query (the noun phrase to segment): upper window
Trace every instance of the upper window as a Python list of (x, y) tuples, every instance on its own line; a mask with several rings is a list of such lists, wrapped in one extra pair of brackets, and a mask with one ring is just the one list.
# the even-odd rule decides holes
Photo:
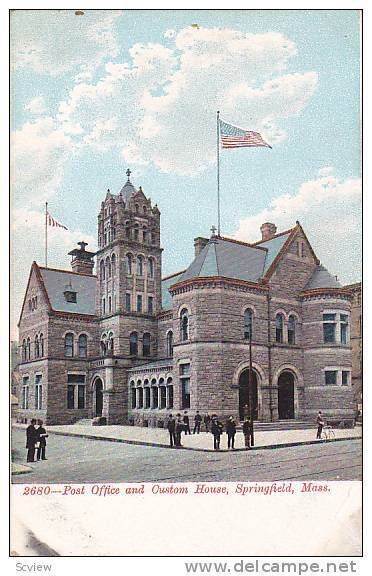
[(150, 333), (144, 333), (143, 336), (143, 356), (150, 356), (151, 354), (151, 338)]
[(138, 241), (139, 237), (139, 228), (138, 224), (135, 224), (133, 230), (133, 236), (135, 241)]
[(152, 314), (154, 310), (153, 305), (153, 300), (154, 302), (153, 296), (148, 296), (148, 313), (151, 314)]
[(78, 347), (79, 357), (87, 358), (87, 335), (85, 334), (81, 334), (79, 337), (78, 343)]
[(143, 295), (139, 294), (137, 296), (137, 308), (136, 308), (138, 313), (141, 313), (142, 311), (142, 305), (143, 299), (142, 301), (142, 296)]
[(342, 344), (347, 344), (348, 340), (348, 329), (349, 331), (348, 320), (349, 318), (347, 314), (340, 314), (340, 339)]
[(323, 313), (323, 334), (325, 343), (331, 343), (336, 341), (336, 313)]
[(125, 224), (125, 236), (128, 238), (130, 238), (130, 224), (128, 220)]
[(173, 355), (173, 332), (171, 331), (170, 330), (167, 334), (167, 357), (172, 357)]
[(183, 309), (181, 312), (180, 317), (180, 337), (181, 341), (185, 341), (189, 339), (189, 320), (188, 313), (187, 309)]
[(27, 346), (26, 339), (24, 339), (22, 343), (22, 360), (26, 361), (27, 359)]
[(143, 276), (143, 258), (140, 254), (138, 257), (137, 255), (137, 275), (142, 276)]
[(137, 356), (138, 354), (138, 336), (136, 332), (132, 332), (130, 335), (130, 355)]
[(40, 356), (43, 357), (44, 355), (44, 337), (42, 332), (39, 337), (39, 346)]
[(148, 232), (147, 231), (147, 227), (144, 226), (142, 231), (143, 243), (146, 243), (147, 241), (147, 236)]
[(276, 342), (281, 343), (283, 342), (283, 323), (284, 323), (282, 314), (277, 314), (276, 317), (275, 321), (276, 333)]
[(72, 333), (67, 333), (65, 336), (65, 356), (69, 357), (73, 357), (73, 351), (74, 337)]
[(131, 295), (130, 293), (126, 293), (125, 296), (125, 308), (127, 312), (130, 312), (131, 310)]
[(150, 257), (148, 260), (148, 276), (151, 278), (155, 277), (154, 276), (154, 262), (153, 258)]
[(113, 254), (111, 260), (111, 264), (112, 276), (114, 277), (116, 273), (116, 256), (117, 255)]
[(29, 337), (27, 339), (27, 359), (30, 360), (31, 358), (31, 341)]
[(295, 335), (296, 325), (295, 316), (291, 315), (290, 315), (288, 319), (288, 343), (291, 344), (295, 344)]
[(35, 345), (35, 358), (39, 358), (40, 354), (39, 343), (39, 339), (37, 334), (35, 337), (34, 347)]
[(101, 280), (105, 280), (105, 267), (104, 260), (101, 260), (100, 265), (100, 278)]
[(325, 385), (337, 385), (337, 370), (326, 370), (325, 373)]
[(126, 259), (126, 273), (129, 275), (133, 274), (132, 273), (132, 256), (131, 254), (127, 254)]
[(244, 313), (244, 338), (248, 340), (252, 338), (253, 334), (253, 313), (251, 309), (247, 309)]

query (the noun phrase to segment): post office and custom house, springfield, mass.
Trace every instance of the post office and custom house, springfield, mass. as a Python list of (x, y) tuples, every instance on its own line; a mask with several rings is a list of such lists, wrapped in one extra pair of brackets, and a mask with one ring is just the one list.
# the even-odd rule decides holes
[[(126, 424), (161, 426), (169, 413), (187, 410), (191, 417), (197, 412), (242, 418), (251, 398), (254, 419), (261, 421), (292, 420), (314, 420), (321, 409), (325, 417), (349, 423), (354, 420), (356, 404), (353, 396), (350, 333), (351, 290), (342, 286), (320, 263), (299, 222), (287, 231), (278, 231), (273, 223), (261, 224), (261, 239), (251, 244), (211, 233), (211, 238), (198, 237), (194, 240), (195, 258), (186, 269), (162, 279), (162, 249), (160, 243), (160, 210), (128, 179), (119, 194), (107, 193), (98, 216), (98, 252), (87, 251), (85, 241), (71, 251), (71, 271), (32, 265), (19, 323), (20, 364), (18, 421), (39, 417), (49, 424), (67, 424), (98, 416), (105, 417), (107, 424)], [(248, 389), (249, 353), (250, 339), (252, 355), (251, 395)]]

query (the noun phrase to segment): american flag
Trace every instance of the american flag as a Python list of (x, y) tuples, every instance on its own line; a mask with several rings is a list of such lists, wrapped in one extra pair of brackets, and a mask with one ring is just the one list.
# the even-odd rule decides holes
[(50, 226), (54, 227), (58, 227), (68, 230), (68, 228), (58, 222), (47, 212), (46, 217), (47, 215), (47, 224)]
[(272, 148), (269, 144), (264, 141), (259, 132), (247, 131), (229, 124), (221, 120), (220, 121), (220, 129), (222, 148), (254, 147), (267, 147)]

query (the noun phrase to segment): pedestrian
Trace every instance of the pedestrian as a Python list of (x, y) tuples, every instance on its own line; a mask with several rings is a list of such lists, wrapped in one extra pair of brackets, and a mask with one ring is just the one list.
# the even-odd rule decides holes
[(175, 444), (176, 448), (181, 447), (181, 434), (184, 429), (184, 424), (181, 419), (181, 414), (177, 414), (177, 419), (175, 423)]
[(211, 431), (213, 435), (214, 439), (214, 450), (220, 450), (220, 438), (223, 431), (223, 426), (218, 420), (217, 415), (213, 415), (211, 419)]
[(28, 449), (27, 454), (27, 462), (34, 462), (35, 452), (35, 446), (38, 440), (37, 430), (35, 428), (36, 420), (32, 418), (30, 424), (26, 430), (26, 448)]
[(40, 459), (45, 460), (47, 460), (46, 455), (46, 439), (48, 435), (45, 428), (43, 426), (43, 421), (39, 419), (37, 422), (38, 424), (38, 428), (36, 429), (37, 435), (38, 444), (37, 453), (37, 460), (39, 461)]
[(170, 447), (173, 448), (176, 444), (176, 433), (175, 435), (176, 422), (171, 413), (168, 418), (167, 427), (169, 434)]
[(208, 413), (204, 416), (204, 423), (206, 432), (209, 432), (209, 429), (211, 418)]
[(187, 411), (185, 411), (184, 414), (183, 419), (185, 435), (189, 434), (190, 436), (191, 434), (190, 425), (189, 421), (189, 417), (187, 413)]
[(198, 410), (194, 418), (194, 425), (193, 434), (197, 433), (198, 434), (200, 433), (200, 429), (202, 420), (202, 418), (199, 412)]
[(317, 420), (316, 420), (318, 428), (317, 429), (317, 434), (316, 439), (321, 439), (321, 436), (323, 428), (325, 424), (324, 419), (323, 421), (323, 416), (321, 411), (319, 411), (317, 416)]
[(251, 429), (251, 423), (248, 417), (245, 417), (243, 424), (243, 431), (245, 442), (245, 447), (246, 449), (250, 449)]
[(226, 431), (228, 439), (228, 450), (230, 447), (234, 450), (234, 446), (236, 430), (236, 423), (233, 418), (234, 417), (230, 416), (227, 421), (226, 424)]

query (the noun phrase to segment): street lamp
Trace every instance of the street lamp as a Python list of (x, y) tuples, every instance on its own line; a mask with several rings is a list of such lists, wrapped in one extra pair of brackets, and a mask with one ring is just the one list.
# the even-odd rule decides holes
[(250, 442), (251, 446), (254, 446), (254, 435), (253, 412), (253, 402), (252, 379), (252, 326), (250, 326), (249, 335), (249, 361), (248, 384), (249, 402), (250, 422)]

